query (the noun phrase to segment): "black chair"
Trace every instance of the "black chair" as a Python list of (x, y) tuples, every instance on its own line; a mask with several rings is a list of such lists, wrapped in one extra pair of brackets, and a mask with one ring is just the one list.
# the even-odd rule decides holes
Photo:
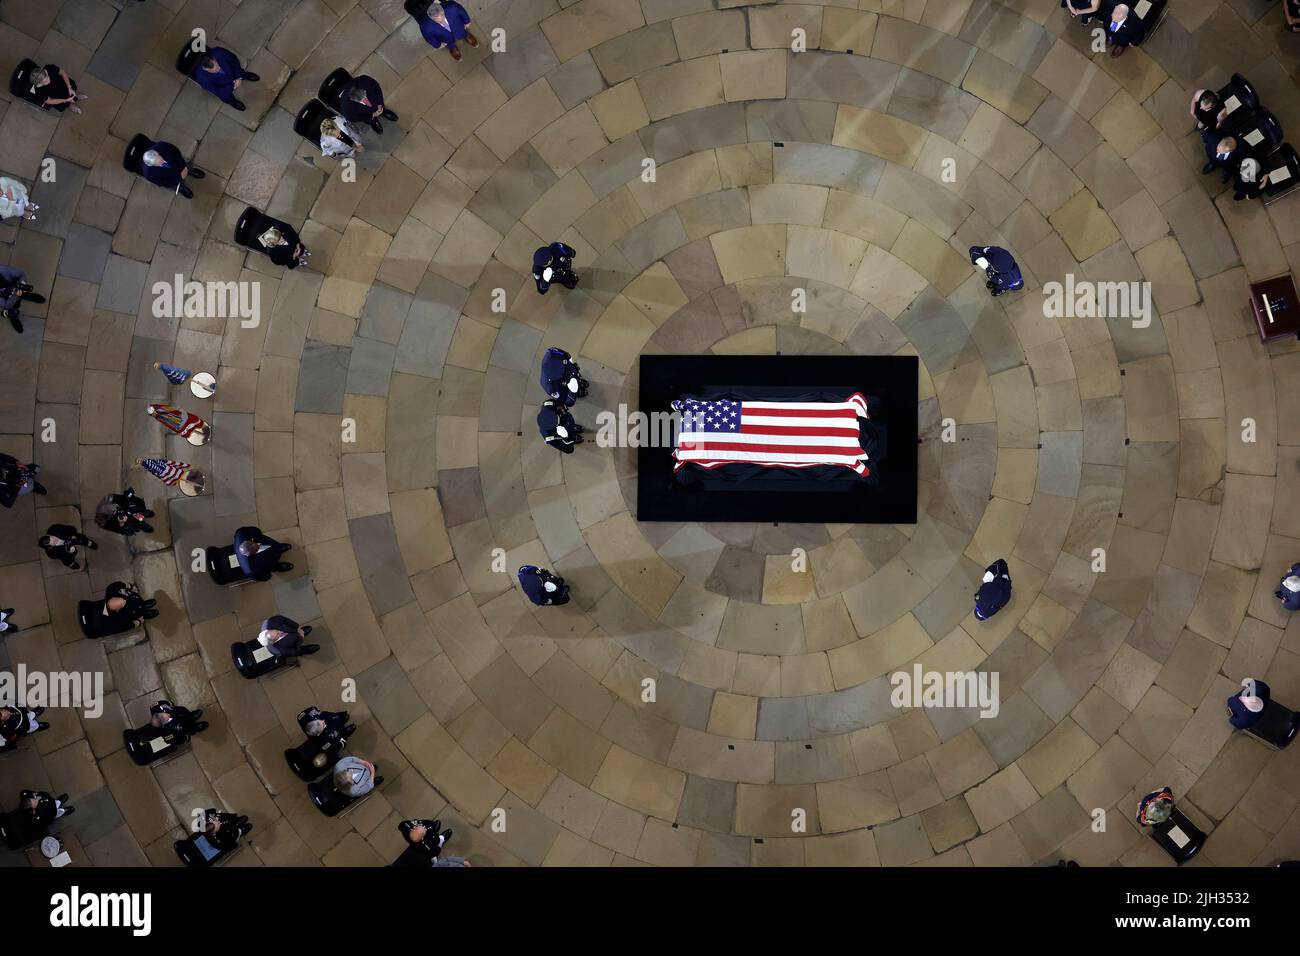
[(152, 142), (147, 135), (141, 133), (135, 135), (129, 143), (124, 154), (123, 168), (136, 175), (142, 175), (144, 152), (148, 150)]
[(1300, 184), (1300, 154), (1288, 143), (1283, 143), (1276, 151), (1261, 162), (1261, 174), (1268, 174), (1269, 180), (1263, 191), (1263, 201), (1266, 206), (1288, 194)]
[(200, 59), (206, 54), (201, 51), (195, 51), (192, 47), (192, 40), (185, 43), (176, 60), (176, 71), (189, 78), (193, 78)]
[(287, 763), (296, 776), (309, 783), (315, 782), (332, 769), (342, 756), (347, 743), (346, 737), (331, 741), (323, 741), (319, 738), (309, 738), (296, 747), (285, 749), (284, 754)]
[(123, 731), (123, 741), (128, 754), (137, 765), (145, 766), (169, 759), (180, 754), (189, 740), (189, 736), (179, 732), (170, 734), (150, 725), (136, 729), (127, 729)]
[(1151, 837), (1159, 845), (1180, 865), (1191, 859), (1205, 843), (1207, 836), (1180, 811), (1174, 807), (1166, 820), (1153, 826)]
[(1294, 739), (1300, 726), (1300, 714), (1270, 699), (1265, 706), (1259, 720), (1245, 731), (1276, 748), (1283, 749)]
[(1259, 109), (1252, 113), (1242, 114), (1240, 119), (1225, 121), (1224, 132), (1234, 136), (1247, 154), (1257, 159), (1263, 159), (1282, 143), (1283, 135), (1282, 127), (1275, 117), (1266, 109)]
[(188, 867), (204, 867), (222, 864), (242, 847), (242, 841), (229, 851), (218, 848), (207, 839), (206, 834), (192, 834), (187, 839), (175, 841), (174, 850), (183, 864)]
[(1168, 11), (1168, 0), (1131, 0), (1130, 5), (1131, 13), (1144, 24), (1144, 33), (1142, 43), (1146, 43), (1162, 23)]
[(0, 841), (10, 850), (20, 850), (42, 839), (47, 833), (47, 828), (36, 824), (29, 813), (15, 810), (0, 815)]
[(48, 109), (43, 105), (45, 97), (32, 89), (31, 75), (39, 66), (36, 62), (30, 59), (23, 59), (17, 66), (11, 78), (9, 89), (12, 95), (44, 110)]
[(299, 135), (317, 145), (320, 141), (320, 124), (322, 120), (336, 115), (336, 113), (318, 99), (313, 98), (300, 109), (293, 124), (293, 128)]
[(365, 797), (353, 798), (347, 796), (335, 788), (329, 780), (309, 783), (307, 789), (310, 801), (321, 812), (328, 817), (333, 817)]
[(431, 0), (404, 0), (403, 4), (404, 8), (409, 15), (418, 20), (426, 17)]
[(262, 646), (257, 639), (245, 642), (237, 642), (231, 645), (232, 658), (238, 672), (247, 679), (256, 679), (297, 663), (297, 657), (274, 656)]
[(335, 112), (341, 112), (341, 97), (344, 90), (352, 79), (352, 75), (345, 69), (341, 67), (334, 70), (322, 83), (318, 92), (318, 99)]
[(87, 638), (98, 639), (128, 632), (136, 629), (137, 623), (103, 614), (105, 601), (101, 599), (96, 601), (84, 600), (78, 602), (78, 621), (83, 632)]
[[(205, 551), (205, 562), (208, 575), (218, 586), (238, 586), (248, 583), (251, 579), (245, 573), (235, 556), (233, 544), (222, 548), (210, 545)], [(239, 234), (237, 226), (236, 235), (237, 242)]]
[(1252, 113), (1260, 107), (1260, 101), (1257, 91), (1242, 74), (1233, 74), (1228, 84), (1218, 91), (1219, 100), (1227, 114), (1224, 121), (1226, 125), (1237, 110), (1243, 110), (1247, 113)]

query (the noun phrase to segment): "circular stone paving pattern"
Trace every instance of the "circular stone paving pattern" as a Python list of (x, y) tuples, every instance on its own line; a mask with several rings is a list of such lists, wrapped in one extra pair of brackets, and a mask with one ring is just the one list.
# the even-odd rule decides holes
[[(61, 64), (90, 96), (81, 115), (45, 114), (5, 95), (0, 172), (30, 184), (39, 220), (0, 227), (5, 254), (51, 301), (24, 309), (25, 334), (0, 334), (0, 450), (41, 463), (48, 492), (0, 513), (0, 604), (18, 609), (0, 661), (32, 670), (104, 672), (104, 715), (51, 709), (51, 727), (2, 760), (9, 785), (68, 792), (80, 811), (59, 832), (79, 863), (176, 865), (172, 846), (198, 806), (237, 808), (255, 827), (239, 865), (383, 865), (400, 853), (399, 819), (440, 816), (474, 864), (865, 865), (1169, 864), (1131, 820), (1139, 796), (1166, 784), (1209, 838), (1198, 864), (1267, 864), (1300, 854), (1300, 749), (1279, 752), (1227, 726), (1224, 701), (1244, 676), (1264, 677), (1282, 702), (1300, 706), (1300, 641), (1272, 595), (1278, 574), (1300, 556), (1300, 432), (1280, 414), (1300, 393), (1297, 343), (1259, 344), (1247, 285), (1300, 265), (1300, 198), (1238, 204), (1209, 176), (1187, 110), (1192, 91), (1246, 71), (1285, 128), (1300, 130), (1299, 47), (1266, 3), (1177, 3), (1145, 46), (1112, 60), (1051, 0), (862, 0), (858, 6), (663, 0), (499, 0), (469, 5), (485, 42), (458, 62), (426, 45), (397, 0), (27, 1), (0, 10), (4, 71), (25, 57)], [(585, 445), (561, 457), (535, 436), (540, 355), (550, 345), (573, 352), (593, 385), (578, 420), (637, 401), (638, 356), (658, 353), (916, 355), (920, 362), (919, 520), (911, 526), (638, 523), (636, 451)], [(322, 817), (281, 755), (300, 740), (295, 714), (309, 704), (350, 711), (359, 727), (349, 750), (380, 764), (385, 784), (346, 818)], [(295, 134), (292, 117), (338, 65), (377, 78), (397, 114), (352, 168)], [(86, 570), (70, 571), (39, 555), (35, 539), (54, 521), (88, 526), (98, 498), (129, 483), (158, 511), (154, 533), (127, 540), (103, 534)], [(226, 590), (194, 570), (195, 552), (249, 523), (292, 545), (293, 572)], [(1042, 286), (1065, 278), (1151, 283), (1152, 323), (1044, 316)], [(249, 682), (232, 669), (229, 647), (277, 611), (314, 626), (323, 650), (279, 676)], [(151, 769), (133, 765), (120, 738), (159, 696), (204, 709), (211, 726), (184, 756)], [(894, 708), (888, 674), (922, 669), (997, 673), (999, 710)], [(175, 53), (197, 26), (260, 74), (237, 113), (174, 72)], [(257, 282), (261, 319), (157, 315), (154, 283)], [(123, 171), (123, 147), (138, 132), (175, 143), (209, 173), (188, 202)], [(162, 612), (132, 635), (85, 641), (75, 608), (114, 580), (135, 580)], [(301, 228), (310, 264), (288, 272), (232, 243), (233, 224), (248, 204)], [(977, 242), (1011, 248), (1026, 273), (1026, 292), (991, 300), (964, 250)], [(557, 238), (576, 248), (580, 287), (535, 294), (531, 252)], [(554, 568), (574, 587), (569, 606), (532, 608), (506, 572), (524, 563)], [(987, 623), (969, 613), (983, 566), (1006, 557), (1016, 586), (1012, 604)], [(212, 421), (215, 440), (198, 449), (161, 430), (143, 408), (168, 400)], [(208, 494), (186, 499), (133, 466), (142, 457), (178, 458), (208, 474)], [(202, 402), (154, 371), (155, 360), (217, 373), (216, 399)], [(1112, 813), (1104, 834), (1089, 827), (1096, 807)]]

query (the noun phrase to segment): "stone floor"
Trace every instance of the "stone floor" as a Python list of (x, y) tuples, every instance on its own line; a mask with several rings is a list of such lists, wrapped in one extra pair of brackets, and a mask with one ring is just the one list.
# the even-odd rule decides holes
[[(1300, 747), (1277, 753), (1226, 725), (1223, 701), (1243, 675), (1264, 676), (1282, 702), (1300, 706), (1300, 633), (1271, 598), (1278, 572), (1300, 556), (1300, 430), (1280, 414), (1300, 396), (1300, 344), (1259, 345), (1246, 309), (1248, 281), (1300, 266), (1300, 195), (1270, 206), (1234, 203), (1204, 176), (1186, 110), (1191, 91), (1245, 70), (1288, 130), (1300, 130), (1300, 39), (1283, 35), (1278, 2), (1178, 0), (1150, 43), (1118, 60), (1096, 55), (1054, 0), (851, 0), (820, 5), (701, 0), (491, 0), (469, 4), (484, 39), (503, 28), (507, 51), (432, 52), (396, 0), (8, 0), (0, 10), (0, 73), (25, 56), (60, 63), (91, 93), (82, 116), (45, 115), (2, 92), (0, 172), (32, 182), (51, 156), (58, 179), (33, 185), (40, 220), (0, 226), (1, 249), (52, 301), (26, 310), (26, 335), (0, 334), (0, 449), (42, 462), (49, 494), (0, 513), (0, 600), (26, 629), (0, 643), (0, 663), (106, 672), (110, 695), (98, 721), (66, 711), (4, 762), (4, 801), (21, 786), (69, 792), (81, 811), (61, 828), (76, 864), (176, 865), (170, 846), (197, 806), (237, 807), (256, 827), (237, 865), (381, 865), (398, 854), (400, 818), (441, 815), (475, 864), (886, 865), (1169, 864), (1131, 821), (1138, 795), (1167, 783), (1210, 838), (1197, 865), (1267, 864), (1300, 854)], [(534, 437), (539, 354), (549, 344), (574, 352), (594, 384), (580, 415), (635, 399), (637, 355), (656, 352), (913, 354), (922, 360), (920, 521), (900, 527), (637, 524), (634, 455), (587, 446), (561, 459)], [(337, 706), (344, 682), (356, 682), (357, 752), (381, 763), (387, 782), (358, 812), (331, 821), (316, 813), (281, 758), (302, 705)], [(354, 182), (291, 129), (291, 116), (336, 65), (377, 77), (400, 117), (361, 159)], [(88, 570), (69, 574), (37, 553), (35, 538), (53, 519), (88, 522), (97, 498), (127, 481), (156, 501), (157, 532), (125, 544), (104, 536)], [(229, 592), (191, 571), (191, 551), (251, 522), (296, 545), (294, 574)], [(1158, 317), (1145, 331), (1103, 320), (1042, 318), (1039, 286), (1068, 274), (1099, 280), (1150, 280)], [(1000, 673), (1001, 714), (892, 708), (886, 674), (912, 664)], [(275, 609), (316, 625), (324, 651), (279, 677), (249, 683), (232, 671), (227, 646)], [(205, 708), (213, 725), (184, 757), (152, 770), (132, 765), (119, 738), (159, 695)], [(151, 286), (173, 276), (260, 282), (263, 322), (153, 316)], [(240, 114), (176, 74), (174, 54), (197, 26), (261, 73)], [(134, 578), (163, 608), (143, 632), (100, 644), (80, 638), (74, 604), (118, 577)], [(210, 172), (187, 203), (122, 172), (123, 144), (138, 131), (176, 142)], [(231, 243), (231, 224), (248, 202), (302, 226), (312, 266), (289, 273)], [(975, 241), (1011, 247), (1028, 273), (1029, 292), (992, 302), (963, 255)], [(575, 603), (537, 614), (492, 560), (553, 566), (574, 584)], [(581, 288), (537, 297), (528, 277), (532, 249), (557, 237), (577, 248)], [(164, 435), (142, 406), (169, 396), (214, 421), (216, 440), (197, 451)], [(213, 476), (209, 497), (178, 499), (131, 463), (153, 453), (190, 461)], [(972, 583), (995, 556), (1011, 562), (1013, 603), (987, 624), (969, 614)], [(155, 359), (218, 372), (216, 403), (194, 401), (149, 369)], [(807, 549), (809, 572), (789, 572), (792, 548)], [(792, 288), (808, 289), (808, 312), (790, 312)], [(1111, 810), (1104, 834), (1089, 828), (1094, 807)], [(942, 420), (956, 421), (958, 441), (939, 442)]]

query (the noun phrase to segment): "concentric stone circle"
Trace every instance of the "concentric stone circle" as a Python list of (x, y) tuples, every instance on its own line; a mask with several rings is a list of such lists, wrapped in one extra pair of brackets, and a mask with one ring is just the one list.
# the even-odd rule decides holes
[[(1178, 4), (1148, 44), (1118, 60), (1095, 55), (1055, 0), (862, 0), (861, 5), (730, 5), (688, 0), (503, 1), (471, 9), (484, 34), (503, 28), (507, 51), (469, 50), (459, 64), (427, 48), (398, 3), (343, 0), (135, 3), (6, 4), (0, 51), (65, 65), (92, 97), (83, 116), (47, 116), (6, 98), (0, 171), (31, 183), (42, 218), (0, 234), (51, 305), (25, 310), (27, 333), (4, 339), (0, 448), (41, 461), (51, 494), (0, 514), (0, 599), (25, 629), (0, 644), (7, 665), (107, 672), (105, 717), (56, 712), (52, 728), (4, 759), (24, 785), (71, 793), (81, 812), (62, 831), (79, 862), (174, 865), (171, 844), (195, 806), (237, 806), (256, 826), (240, 865), (382, 865), (399, 853), (398, 819), (438, 814), (475, 864), (1032, 864), (1070, 856), (1085, 865), (1166, 863), (1130, 820), (1138, 795), (1167, 784), (1210, 837), (1199, 864), (1265, 864), (1297, 854), (1293, 758), (1228, 729), (1221, 703), (1244, 675), (1265, 677), (1281, 701), (1300, 701), (1295, 636), (1271, 597), (1274, 576), (1300, 553), (1287, 403), (1297, 372), (1291, 343), (1258, 344), (1246, 306), (1248, 285), (1300, 261), (1300, 202), (1237, 204), (1202, 177), (1185, 107), (1193, 90), (1245, 69), (1286, 128), (1300, 128), (1296, 50), (1279, 31), (1280, 13), (1249, 3)], [(586, 447), (562, 458), (533, 438), (539, 354), (551, 344), (577, 354), (593, 387), (579, 417), (637, 402), (637, 357), (648, 353), (916, 354), (921, 361), (919, 521), (913, 526), (674, 525), (635, 521), (635, 451)], [(356, 751), (382, 764), (386, 784), (346, 819), (320, 817), (281, 760), (306, 703), (330, 707), (355, 682)], [(336, 65), (377, 77), (400, 116), (349, 171), (292, 134), (291, 116)], [(155, 535), (103, 544), (85, 572), (71, 573), (39, 556), (34, 539), (53, 520), (81, 521), (119, 476), (158, 503)], [(226, 592), (191, 570), (192, 552), (248, 522), (295, 546), (292, 575)], [(1066, 276), (1151, 282), (1157, 315), (1149, 330), (1118, 321), (1044, 318), (1041, 286)], [(227, 647), (275, 610), (316, 625), (324, 650), (291, 673), (252, 683), (232, 672)], [(914, 666), (998, 673), (1001, 713), (892, 707), (888, 673)], [(213, 725), (186, 756), (150, 770), (133, 766), (119, 740), (159, 695), (204, 707)], [(201, 281), (259, 281), (264, 321), (155, 316), (150, 289), (178, 273)], [(174, 53), (196, 25), (252, 63), (244, 114), (222, 107), (172, 72)], [(188, 204), (126, 175), (122, 144), (139, 130), (176, 142), (210, 172)], [(124, 640), (83, 641), (74, 604), (128, 576), (160, 601), (161, 616)], [(312, 264), (288, 273), (230, 244), (231, 225), (248, 203), (302, 226)], [(1026, 294), (991, 301), (964, 255), (976, 241), (1011, 247), (1027, 271)], [(532, 249), (557, 237), (579, 249), (580, 289), (537, 296), (528, 277)], [(555, 568), (575, 586), (565, 609), (531, 609), (502, 571), (528, 562)], [(211, 417), (217, 440), (200, 450), (162, 436), (142, 406), (166, 399)], [(210, 496), (175, 498), (130, 463), (153, 454), (190, 461), (211, 475)], [(967, 613), (979, 571), (998, 555), (1011, 562), (1016, 600), (989, 623)], [(218, 398), (202, 405), (150, 370), (155, 359), (219, 373)], [(1104, 834), (1090, 829), (1093, 808), (1116, 812)], [(792, 289), (808, 291), (807, 313), (790, 310)], [(810, 571), (791, 571), (792, 549), (806, 550)], [(34, 183), (48, 154), (59, 178)]]

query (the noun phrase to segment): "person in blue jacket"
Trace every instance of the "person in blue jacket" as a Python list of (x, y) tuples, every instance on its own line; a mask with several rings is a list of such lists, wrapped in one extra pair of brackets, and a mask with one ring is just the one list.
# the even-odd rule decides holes
[(569, 603), (569, 588), (563, 579), (546, 569), (525, 565), (518, 569), (517, 574), (521, 587), (532, 604), (540, 606), (557, 606)]
[(545, 294), (552, 283), (558, 282), (569, 289), (576, 288), (580, 278), (572, 271), (572, 261), (576, 253), (575, 249), (557, 241), (536, 250), (533, 259), (533, 276), (539, 293)]
[(1016, 291), (1024, 287), (1024, 280), (1014, 257), (1006, 250), (996, 246), (971, 246), (969, 252), (971, 261), (977, 267), (985, 271), (987, 279), (986, 286), (995, 297), (1011, 291)]
[(175, 189), (177, 193), (187, 198), (193, 198), (193, 192), (184, 181), (189, 176), (199, 180), (205, 176), (202, 170), (186, 163), (178, 147), (164, 141), (156, 141), (143, 153), (141, 173), (148, 182), (161, 187)]
[(471, 19), (465, 8), (454, 0), (434, 0), (429, 5), (424, 16), (417, 19), (423, 38), (436, 49), (447, 46), (453, 58), (458, 61), (462, 59), (462, 54), (456, 45), (457, 40), (464, 39), (470, 47), (478, 47), (479, 41), (468, 29)]
[(244, 70), (237, 56), (229, 50), (221, 47), (211, 47), (199, 60), (194, 70), (192, 77), (203, 89), (239, 111), (244, 111), (247, 107), (234, 94), (243, 81), (257, 82), (261, 76)]
[(1251, 678), (1247, 678), (1242, 681), (1242, 690), (1227, 700), (1230, 722), (1233, 727), (1239, 729), (1248, 729), (1260, 720), (1270, 699), (1271, 692), (1269, 687), (1265, 682)]
[(280, 561), (280, 555), (292, 548), (291, 544), (281, 543), (263, 534), (259, 528), (251, 526), (243, 526), (234, 533), (234, 544), (235, 554), (241, 568), (249, 577), (259, 581), (269, 581), (273, 572), (286, 572), (293, 569), (293, 564)]
[(1292, 565), (1288, 573), (1282, 577), (1279, 589), (1275, 592), (1275, 596), (1282, 601), (1284, 609), (1291, 611), (1300, 610), (1300, 563)]
[(990, 618), (1009, 602), (1012, 589), (1008, 565), (1004, 559), (999, 559), (986, 569), (975, 597), (975, 614), (978, 620), (984, 621)]
[(589, 382), (581, 378), (579, 366), (573, 362), (570, 354), (561, 348), (549, 347), (542, 357), (540, 384), (552, 400), (566, 407), (574, 406), (578, 398), (585, 397), (588, 393)]
[(549, 401), (540, 406), (537, 421), (539, 431), (546, 443), (566, 454), (572, 454), (576, 444), (584, 441), (582, 435), (583, 427), (577, 423), (564, 405), (557, 401)]

